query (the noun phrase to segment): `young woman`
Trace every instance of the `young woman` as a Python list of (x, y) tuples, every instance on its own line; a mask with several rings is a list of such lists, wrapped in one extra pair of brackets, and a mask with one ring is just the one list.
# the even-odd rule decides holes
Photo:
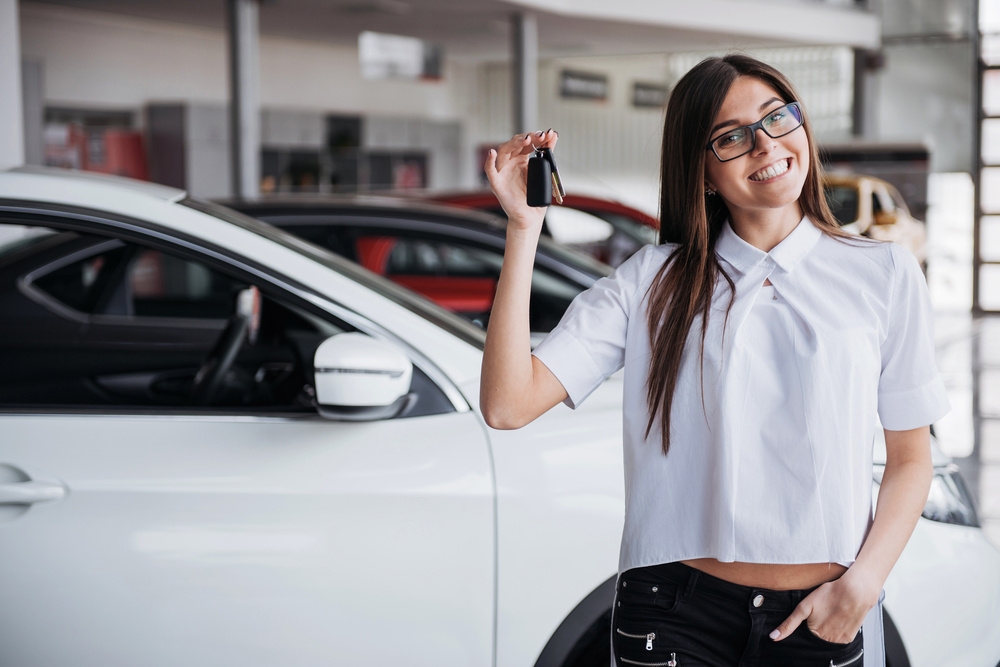
[[(839, 231), (823, 196), (817, 152), (803, 108), (787, 78), (765, 64), (744, 55), (706, 59), (678, 82), (667, 105), (661, 168), (661, 245), (645, 247), (574, 301), (558, 326), (532, 353), (529, 341), (528, 308), (533, 257), (545, 210), (525, 205), (526, 162), (533, 146), (555, 146), (558, 136), (552, 131), (516, 136), (490, 153), (485, 167), (493, 190), (509, 216), (505, 257), (489, 327), (483, 363), (481, 408), (490, 427), (519, 428), (562, 401), (574, 409), (609, 375), (624, 367), (624, 436), (626, 511), (612, 629), (613, 653), (619, 665), (784, 666), (876, 664), (882, 657), (879, 593), (924, 507), (932, 474), (928, 426), (948, 412), (949, 404), (934, 362), (930, 303), (918, 261), (896, 245), (853, 238)], [(873, 435), (879, 420), (885, 431), (887, 460), (873, 520), (871, 499)]]

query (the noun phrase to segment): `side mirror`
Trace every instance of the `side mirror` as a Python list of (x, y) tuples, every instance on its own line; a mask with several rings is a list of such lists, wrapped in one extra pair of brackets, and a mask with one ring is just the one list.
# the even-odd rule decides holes
[(409, 393), (412, 375), (412, 364), (407, 355), (395, 346), (360, 333), (341, 333), (328, 338), (317, 348), (314, 357), (316, 399), (319, 415), (329, 419), (352, 421), (370, 421), (395, 417), (408, 411), (415, 402), (417, 396)]
[(897, 223), (898, 216), (895, 211), (880, 211), (874, 215), (874, 219), (873, 221), (875, 225), (889, 225)]

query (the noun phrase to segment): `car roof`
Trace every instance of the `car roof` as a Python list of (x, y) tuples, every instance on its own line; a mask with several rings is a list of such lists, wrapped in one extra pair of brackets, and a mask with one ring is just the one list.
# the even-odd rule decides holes
[[(290, 221), (281, 217), (337, 216), (389, 220), (406, 223), (421, 222), (449, 225), (458, 230), (470, 230), (502, 239), (506, 236), (507, 219), (483, 211), (410, 199), (372, 196), (314, 195), (283, 195), (251, 199), (237, 199), (217, 200), (217, 203), (278, 226), (288, 225)], [(583, 252), (556, 242), (544, 236), (539, 239), (539, 253), (595, 279), (610, 274), (612, 268)]]
[(240, 211), (276, 215), (286, 212), (290, 214), (301, 214), (307, 212), (321, 212), (328, 215), (357, 215), (371, 217), (405, 218), (411, 220), (425, 220), (465, 227), (473, 227), (496, 234), (503, 234), (508, 221), (500, 217), (486, 212), (412, 199), (365, 195), (309, 195), (286, 195), (268, 196), (252, 199), (233, 198), (215, 200), (221, 204)]
[[(648, 226), (655, 228), (659, 228), (659, 223), (656, 218), (640, 210), (622, 203), (615, 200), (587, 195), (568, 193), (565, 198), (564, 206), (584, 210), (595, 210), (608, 213), (616, 213), (636, 220)], [(490, 190), (464, 190), (427, 193), (423, 195), (429, 199), (459, 206), (477, 208), (495, 209), (500, 207), (499, 202)]]
[(165, 202), (172, 203), (184, 199), (187, 195), (185, 190), (159, 184), (106, 174), (61, 168), (30, 165), (23, 165), (9, 170), (10, 173), (38, 176), (50, 179), (54, 178), (66, 183), (87, 183), (123, 189), (130, 192), (147, 196)]

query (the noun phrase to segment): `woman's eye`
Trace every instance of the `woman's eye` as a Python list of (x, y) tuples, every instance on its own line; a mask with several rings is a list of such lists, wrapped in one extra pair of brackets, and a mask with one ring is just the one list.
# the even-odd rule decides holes
[(771, 123), (775, 123), (785, 118), (787, 112), (783, 109), (775, 112), (768, 117), (768, 121)]
[(732, 146), (738, 143), (740, 135), (736, 134), (732, 134), (728, 135), (725, 135), (718, 140), (718, 145), (721, 147), (727, 147)]

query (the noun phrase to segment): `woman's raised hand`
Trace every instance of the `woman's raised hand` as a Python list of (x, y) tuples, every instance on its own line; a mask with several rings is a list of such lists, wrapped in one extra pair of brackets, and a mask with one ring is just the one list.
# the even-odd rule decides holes
[(526, 202), (526, 185), (528, 160), (535, 148), (554, 147), (558, 139), (558, 133), (553, 130), (517, 135), (489, 152), (484, 168), (489, 180), (490, 186), (508, 217), (509, 225), (521, 231), (540, 231), (545, 213), (545, 207), (529, 207)]

